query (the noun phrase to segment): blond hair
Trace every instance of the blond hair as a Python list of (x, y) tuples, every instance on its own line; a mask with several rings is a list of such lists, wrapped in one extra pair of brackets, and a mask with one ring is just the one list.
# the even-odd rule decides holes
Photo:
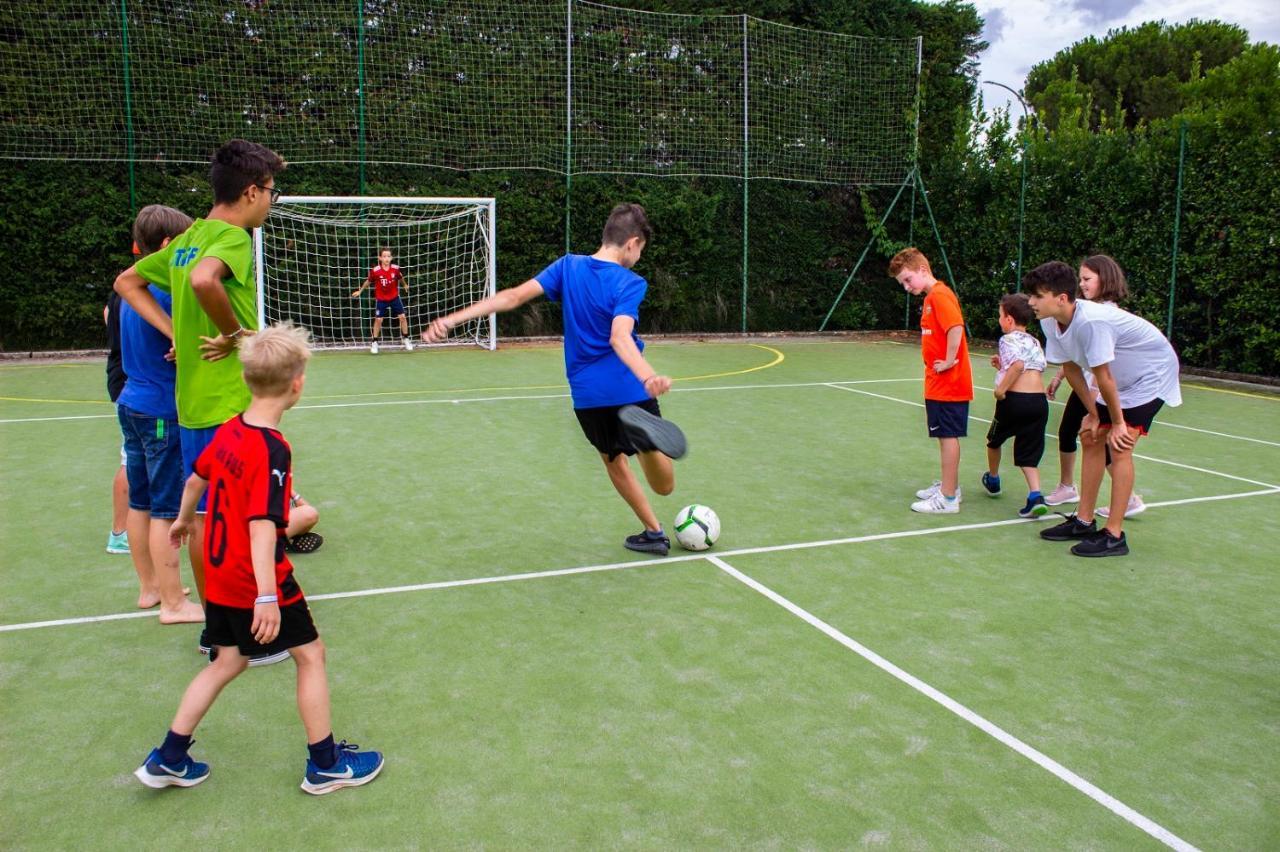
[(154, 204), (143, 207), (135, 219), (132, 230), (133, 239), (140, 256), (146, 256), (159, 250), (167, 239), (171, 239), (185, 232), (194, 223), (190, 216), (178, 209), (158, 204)]
[(259, 397), (278, 397), (286, 395), (294, 379), (303, 374), (310, 355), (310, 334), (306, 328), (295, 325), (291, 322), (285, 322), (267, 328), (245, 338), (238, 349), (245, 381), (253, 395)]
[(915, 247), (909, 247), (903, 249), (895, 254), (889, 263), (888, 274), (895, 277), (906, 268), (915, 271), (922, 271), (932, 276), (931, 266), (925, 255)]

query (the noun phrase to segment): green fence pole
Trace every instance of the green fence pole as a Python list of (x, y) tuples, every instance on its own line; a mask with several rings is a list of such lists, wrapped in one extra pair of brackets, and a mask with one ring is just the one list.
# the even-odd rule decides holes
[(748, 285), (749, 215), (749, 110), (748, 44), (747, 17), (744, 13), (742, 17), (743, 87), (743, 135), (742, 190), (743, 194), (742, 247), (742, 286), (741, 309), (741, 332), (747, 333)]
[[(914, 246), (914, 223), (916, 192), (914, 182), (913, 182), (911, 195), (908, 240), (908, 245)], [(910, 329), (911, 293), (904, 293), (904, 329)]]
[[(936, 220), (932, 211), (922, 177), (917, 170), (916, 178), (921, 198), (923, 199), (932, 227), (947, 273), (947, 278), (959, 300), (959, 285), (950, 266), (949, 262)], [(972, 338), (967, 320), (965, 324), (965, 334), (967, 338)]]
[(1166, 329), (1166, 336), (1169, 340), (1173, 340), (1173, 324), (1175, 304), (1175, 293), (1179, 244), (1181, 203), (1183, 182), (1186, 142), (1186, 121), (1180, 124), (1179, 145), (1179, 153), (1175, 199), (1175, 213), (1171, 262), (1171, 272)]
[[(818, 330), (823, 332), (831, 317), (865, 259), (877, 237), (873, 231), (863, 251), (825, 317)], [(880, 222), (881, 229), (891, 214), (907, 185), (905, 181), (898, 190)]]
[(572, 83), (572, 10), (573, 0), (566, 0), (567, 17), (566, 36), (566, 162), (565, 168), (566, 184), (564, 234), (566, 255), (570, 253), (571, 237), (570, 231), (572, 172)]
[(363, 0), (357, 0), (356, 4), (357, 18), (357, 30), (356, 34), (358, 61), (358, 164), (359, 174), (358, 178), (359, 190), (358, 194), (362, 195), (366, 194), (366, 113), (365, 90), (364, 35), (364, 17)]
[(133, 123), (131, 93), (131, 75), (127, 13), (127, 0), (120, 0), (120, 8), (122, 19), (122, 45), (125, 109), (130, 218), (136, 213), (135, 154), (135, 140)]

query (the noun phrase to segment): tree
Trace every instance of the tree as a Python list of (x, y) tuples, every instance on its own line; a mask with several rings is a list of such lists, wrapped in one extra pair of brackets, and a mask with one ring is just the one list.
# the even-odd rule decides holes
[(1122, 117), (1124, 127), (1133, 128), (1141, 122), (1173, 116), (1182, 108), (1185, 96), (1183, 85), (1203, 72), (1222, 66), (1243, 52), (1248, 45), (1248, 33), (1238, 26), (1218, 21), (1194, 21), (1172, 26), (1158, 21), (1108, 32), (1104, 38), (1089, 37), (1059, 52), (1051, 60), (1034, 65), (1027, 79), (1025, 93), (1044, 125), (1053, 130), (1062, 115), (1085, 101), (1089, 104), (1088, 126), (1096, 130), (1114, 116)]

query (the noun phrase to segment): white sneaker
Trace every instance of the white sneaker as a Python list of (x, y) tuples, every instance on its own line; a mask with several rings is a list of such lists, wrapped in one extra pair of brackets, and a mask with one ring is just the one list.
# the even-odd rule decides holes
[[(1125, 518), (1130, 518), (1142, 513), (1146, 510), (1146, 506), (1140, 495), (1133, 494), (1129, 500), (1124, 515)], [(1097, 516), (1105, 519), (1109, 517), (1109, 507), (1100, 507), (1094, 512)]]
[[(928, 488), (916, 491), (916, 497), (922, 500), (927, 500), (935, 494), (941, 495), (941, 481), (934, 481)], [(955, 497), (957, 503), (962, 501), (962, 491), (961, 487), (957, 486)]]
[(370, 353), (374, 355), (379, 354), (379, 345), (376, 341), (371, 344), (370, 349)]
[(1060, 505), (1065, 503), (1078, 502), (1079, 498), (1077, 488), (1073, 485), (1069, 485), (1059, 484), (1050, 494), (1045, 496), (1045, 501), (1047, 505), (1052, 506)]
[(413, 345), (411, 341), (408, 337), (403, 338), (404, 348), (408, 351), (413, 351)]
[(938, 491), (928, 498), (912, 503), (911, 510), (919, 513), (938, 514), (951, 514), (958, 513), (960, 504), (959, 495), (953, 500), (948, 500)]

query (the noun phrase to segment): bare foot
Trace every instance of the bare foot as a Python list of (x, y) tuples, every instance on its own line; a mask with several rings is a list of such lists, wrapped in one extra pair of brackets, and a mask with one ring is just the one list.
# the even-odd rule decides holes
[[(153, 608), (161, 604), (161, 598), (157, 592), (145, 592), (140, 592), (137, 604), (137, 607), (144, 610)], [(190, 596), (190, 587), (183, 587), (183, 596)]]
[(161, 609), (159, 616), (160, 623), (165, 624), (198, 623), (205, 620), (203, 607), (187, 600), (182, 607), (175, 611)]

